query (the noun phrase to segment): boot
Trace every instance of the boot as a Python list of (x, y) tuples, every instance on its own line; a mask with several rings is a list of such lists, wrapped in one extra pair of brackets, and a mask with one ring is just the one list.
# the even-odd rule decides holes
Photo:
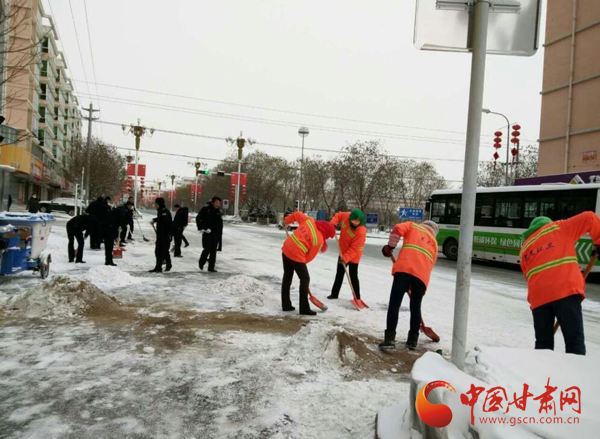
[(166, 266), (165, 271), (165, 272), (169, 272), (171, 270), (172, 266), (171, 264), (170, 264)]
[(331, 295), (327, 296), (327, 299), (332, 300), (338, 299), (338, 296), (334, 296), (332, 293)]
[(406, 346), (409, 350), (414, 350), (417, 348), (419, 333), (418, 331), (415, 332), (409, 331), (407, 339)]
[(202, 270), (204, 269), (204, 265), (206, 265), (201, 261), (203, 260), (199, 259), (199, 269)]
[(395, 342), (396, 332), (394, 331), (385, 330), (384, 335), (384, 340), (383, 342), (379, 344), (379, 348), (383, 350), (390, 350), (395, 349)]
[(151, 273), (160, 273), (162, 272), (162, 268), (160, 267), (156, 267), (153, 269), (148, 271)]
[(301, 315), (303, 315), (314, 316), (318, 314), (316, 312), (311, 310), (310, 308), (305, 308), (307, 309), (301, 309), (299, 313)]
[(290, 305), (286, 305), (282, 306), (282, 310), (285, 312), (293, 311), (295, 310), (295, 306), (294, 308), (290, 303)]

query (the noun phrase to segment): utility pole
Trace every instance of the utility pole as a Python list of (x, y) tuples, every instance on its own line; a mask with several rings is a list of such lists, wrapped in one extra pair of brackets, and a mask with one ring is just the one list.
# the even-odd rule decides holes
[(161, 187), (163, 183), (162, 181), (159, 181), (157, 182), (158, 186), (158, 196), (160, 199), (161, 195)]
[(85, 166), (88, 170), (85, 181), (85, 184), (82, 180), (82, 184), (84, 184), (85, 190), (85, 199), (90, 200), (89, 190), (90, 182), (90, 178), (91, 172), (88, 171), (91, 169), (91, 154), (92, 132), (92, 121), (99, 119), (93, 117), (93, 112), (99, 112), (99, 110), (93, 109), (93, 104), (91, 101), (88, 109), (84, 108), (83, 110), (88, 112), (88, 117), (82, 117), (88, 121), (88, 131), (87, 135), (86, 156), (86, 164)]
[(125, 135), (132, 134), (135, 136), (135, 159), (134, 182), (134, 208), (137, 209), (137, 199), (138, 187), (137, 183), (138, 179), (138, 169), (139, 157), (140, 141), (141, 137), (145, 135), (149, 132), (148, 137), (152, 136), (154, 132), (153, 128), (148, 128), (140, 125), (140, 120), (138, 117), (138, 121), (137, 125), (131, 124), (128, 129), (125, 125), (122, 125), (122, 130)]
[(173, 208), (173, 201), (175, 193), (174, 186), (174, 182), (177, 177), (178, 179), (178, 176), (173, 173), (170, 175), (166, 175), (171, 179), (172, 187), (171, 198), (170, 209), (172, 212)]
[(231, 144), (235, 143), (238, 149), (238, 168), (236, 184), (235, 193), (234, 216), (239, 216), (239, 210), (241, 178), (241, 167), (243, 155), (243, 149), (247, 141), (250, 146), (256, 142), (251, 139), (247, 139), (243, 138), (243, 132), (240, 132), (240, 135), (237, 139), (227, 138), (226, 141)]

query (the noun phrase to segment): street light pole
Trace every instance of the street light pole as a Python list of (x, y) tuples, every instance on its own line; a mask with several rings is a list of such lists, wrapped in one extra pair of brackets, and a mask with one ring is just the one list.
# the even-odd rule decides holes
[(506, 140), (507, 144), (506, 158), (505, 181), (505, 185), (509, 187), (509, 162), (510, 140), (510, 128), (511, 128), (509, 120), (504, 114), (492, 111), (488, 109), (482, 109), (482, 112), (488, 114), (493, 114), (498, 115), (502, 117), (506, 120), (507, 126), (507, 136)]
[(172, 212), (173, 208), (173, 203), (175, 191), (174, 188), (174, 182), (177, 177), (178, 179), (178, 176), (173, 173), (170, 175), (166, 175), (171, 179), (172, 185), (171, 200), (170, 205), (170, 209)]
[(86, 167), (88, 171), (85, 177), (85, 182), (81, 182), (85, 187), (84, 199), (90, 200), (89, 190), (90, 182), (90, 178), (91, 172), (89, 172), (91, 168), (91, 155), (92, 133), (92, 121), (97, 120), (96, 118), (93, 118), (93, 113), (100, 110), (93, 110), (93, 103), (90, 102), (88, 109), (82, 109), (88, 112), (88, 117), (84, 117), (84, 119), (88, 120), (88, 128), (86, 150)]
[(301, 126), (298, 131), (298, 133), (302, 138), (301, 160), (300, 169), (300, 176), (299, 199), (299, 207), (301, 211), (304, 211), (303, 190), (303, 172), (304, 150), (304, 143), (305, 137), (309, 136), (309, 128), (305, 126)]
[(131, 124), (129, 128), (122, 124), (122, 130), (125, 135), (129, 134), (133, 134), (135, 137), (135, 157), (134, 180), (134, 208), (137, 209), (138, 199), (137, 201), (138, 187), (137, 183), (138, 179), (138, 168), (139, 158), (140, 140), (142, 136), (146, 135), (149, 130), (148, 138), (152, 136), (154, 132), (153, 128), (148, 129), (144, 126), (140, 126), (140, 119), (138, 119), (137, 125)]
[(481, 130), (482, 110), (484, 86), (488, 23), (490, 6), (490, 2), (478, 0), (473, 4), (472, 43), (472, 59), (465, 159), (462, 196), (456, 284), (451, 360), (460, 370), (464, 368), (466, 350), (471, 270), (476, 197), (476, 188)]
[(233, 145), (234, 141), (238, 149), (238, 165), (237, 178), (235, 190), (234, 212), (234, 216), (239, 216), (240, 200), (241, 173), (241, 169), (243, 154), (243, 149), (247, 141), (250, 146), (256, 142), (251, 139), (247, 139), (243, 138), (243, 132), (240, 132), (239, 137), (235, 139), (229, 138), (225, 140)]

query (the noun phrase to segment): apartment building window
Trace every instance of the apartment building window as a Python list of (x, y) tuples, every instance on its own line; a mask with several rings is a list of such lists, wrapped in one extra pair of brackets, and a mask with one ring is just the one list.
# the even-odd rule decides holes
[(45, 130), (41, 129), (39, 130), (38, 131), (38, 139), (40, 146), (44, 146), (44, 131)]
[(58, 157), (58, 150), (55, 144), (54, 146), (53, 144), (52, 151), (54, 157)]
[(45, 123), (46, 108), (41, 106), (37, 108), (40, 116), (39, 119), (39, 123)]
[(46, 36), (42, 42), (42, 52), (45, 53), (49, 53), (49, 40)]
[(57, 74), (55, 80), (56, 78), (56, 82), (60, 82), (61, 78), (61, 74), (60, 76), (61, 71), (58, 68), (57, 70)]
[(45, 84), (41, 84), (41, 90), (40, 99), (45, 100), (47, 99), (47, 85)]
[(57, 139), (58, 135), (58, 128), (56, 125), (53, 127), (54, 135), (54, 139)]
[(67, 124), (64, 124), (63, 126), (63, 130), (65, 134), (66, 135), (68, 131), (68, 129)]
[(68, 104), (69, 102), (70, 93), (69, 95), (67, 92), (65, 99), (65, 103)]
[(47, 77), (48, 75), (48, 62), (47, 60), (43, 60), (42, 62), (41, 75), (43, 77)]
[(60, 108), (56, 107), (54, 109), (54, 121), (57, 121), (59, 116), (59, 109)]

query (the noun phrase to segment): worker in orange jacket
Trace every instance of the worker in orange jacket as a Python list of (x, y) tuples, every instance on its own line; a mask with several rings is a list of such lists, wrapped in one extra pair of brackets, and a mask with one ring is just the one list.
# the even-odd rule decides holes
[(335, 279), (329, 299), (338, 299), (345, 272), (344, 265), (348, 268), (350, 279), (357, 299), (360, 299), (360, 286), (358, 276), (358, 267), (363, 251), (366, 238), (366, 229), (364, 215), (360, 209), (356, 209), (351, 212), (339, 212), (335, 214), (330, 223), (335, 227), (341, 224), (341, 230), (339, 238), (339, 244), (341, 255), (338, 259), (337, 270)]
[(327, 248), (326, 239), (335, 237), (335, 229), (328, 221), (317, 221), (301, 212), (297, 211), (285, 217), (286, 230), (291, 223), (298, 222), (299, 226), (285, 241), (282, 248), (283, 266), (284, 270), (281, 293), (283, 311), (292, 311), (296, 309), (291, 305), (290, 294), (290, 289), (295, 271), (300, 280), (299, 297), (300, 315), (317, 315), (310, 309), (308, 297), (310, 278), (306, 265), (315, 258), (319, 252), (325, 252)]
[(520, 264), (528, 285), (528, 300), (533, 316), (536, 341), (535, 349), (554, 349), (554, 336), (553, 325), (556, 318), (561, 326), (567, 353), (585, 355), (586, 351), (581, 303), (585, 296), (585, 282), (578, 263), (575, 245), (581, 236), (589, 233), (595, 246), (593, 251), (597, 253), (600, 242), (600, 220), (594, 212), (584, 212), (571, 218), (554, 222), (548, 217), (536, 217), (523, 236), (524, 240), (520, 253)]
[(409, 349), (413, 350), (417, 347), (421, 317), (421, 304), (429, 283), (431, 272), (437, 260), (438, 247), (436, 239), (438, 228), (436, 223), (428, 220), (420, 224), (412, 222), (406, 222), (397, 224), (390, 234), (388, 244), (382, 248), (383, 256), (391, 257), (395, 248), (402, 237), (403, 239), (402, 248), (392, 269), (394, 279), (391, 292), (387, 316), (387, 328), (385, 332), (384, 341), (378, 346), (382, 349), (386, 350), (395, 348), (395, 339), (400, 307), (405, 293), (410, 292), (410, 325), (406, 345)]

